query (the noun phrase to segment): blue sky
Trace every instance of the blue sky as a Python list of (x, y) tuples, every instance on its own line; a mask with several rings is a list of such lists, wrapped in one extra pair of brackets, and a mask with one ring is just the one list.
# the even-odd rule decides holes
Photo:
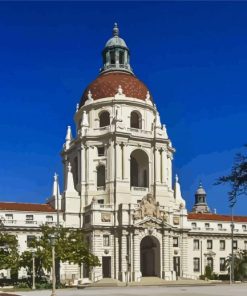
[[(101, 63), (101, 51), (107, 39), (111, 37), (113, 22), (119, 22), (120, 35), (125, 39), (131, 51), (131, 63), (136, 75), (148, 85), (160, 112), (162, 122), (167, 125), (168, 133), (177, 151), (174, 160), (174, 171), (179, 175), (183, 194), (189, 209), (193, 206), (195, 191), (201, 179), (208, 194), (208, 202), (211, 208), (223, 213), (229, 213), (226, 187), (213, 185), (217, 177), (229, 172), (235, 153), (242, 150), (242, 146), (247, 142), (246, 130), (247, 122), (247, 90), (246, 86), (247, 66), (247, 3), (241, 2), (124, 2), (66, 2), (48, 2), (6, 3), (0, 2), (0, 92), (1, 106), (0, 110), (1, 154), (0, 177), (0, 200), (6, 201), (44, 202), (51, 192), (52, 178), (55, 171), (62, 177), (62, 167), (60, 154), (67, 126), (72, 124), (76, 105), (84, 89), (98, 74)], [(235, 213), (247, 215), (247, 197), (242, 197), (236, 206)]]

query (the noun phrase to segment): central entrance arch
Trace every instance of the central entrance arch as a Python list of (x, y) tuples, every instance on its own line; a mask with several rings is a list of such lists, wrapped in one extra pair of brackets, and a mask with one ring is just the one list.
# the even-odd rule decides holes
[(140, 254), (141, 270), (142, 276), (155, 276), (160, 277), (160, 244), (158, 240), (158, 239), (153, 236), (147, 236), (142, 239), (140, 246)]

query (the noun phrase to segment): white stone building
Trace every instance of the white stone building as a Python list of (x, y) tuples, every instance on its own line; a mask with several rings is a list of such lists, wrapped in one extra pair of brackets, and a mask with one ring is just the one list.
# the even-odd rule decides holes
[[(34, 204), (0, 203), (0, 217), (3, 231), (8, 231), (17, 235), (20, 243), (20, 251), (26, 250), (31, 235), (39, 235), (39, 228), (42, 223), (54, 224), (58, 222), (66, 227), (83, 228), (92, 252), (99, 257), (102, 265), (89, 271), (85, 265), (83, 269), (83, 277), (97, 281), (104, 277), (109, 277), (121, 280), (137, 281), (146, 276), (155, 276), (168, 280), (182, 278), (198, 278), (204, 271), (206, 265), (211, 265), (215, 273), (224, 274), (223, 262), (231, 251), (231, 217), (211, 213), (207, 205), (205, 192), (200, 184), (195, 196), (196, 200), (192, 212), (188, 213), (181, 192), (178, 177), (172, 180), (172, 164), (174, 149), (166, 131), (166, 126), (162, 124), (152, 96), (148, 89), (134, 74), (130, 64), (130, 53), (125, 41), (119, 37), (118, 26), (114, 25), (113, 36), (106, 44), (102, 53), (103, 65), (99, 75), (84, 91), (74, 117), (76, 131), (74, 137), (69, 126), (67, 130), (66, 139), (61, 155), (63, 160), (65, 188), (60, 195), (57, 177), (55, 175), (52, 195), (47, 204)], [(247, 217), (234, 216), (234, 249), (247, 249)], [(61, 279), (78, 278), (78, 268), (68, 264), (62, 264)]]

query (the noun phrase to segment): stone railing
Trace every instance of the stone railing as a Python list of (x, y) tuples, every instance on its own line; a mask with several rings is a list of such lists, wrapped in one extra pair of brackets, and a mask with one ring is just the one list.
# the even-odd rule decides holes
[(152, 131), (147, 131), (142, 129), (132, 128), (127, 128), (127, 131), (131, 132), (133, 135), (140, 136), (150, 136), (148, 137), (152, 136)]

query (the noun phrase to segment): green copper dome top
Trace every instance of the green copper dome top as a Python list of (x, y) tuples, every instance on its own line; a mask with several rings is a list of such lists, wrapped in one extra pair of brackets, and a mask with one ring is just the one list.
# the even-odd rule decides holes
[(129, 50), (125, 42), (122, 38), (119, 37), (119, 29), (116, 23), (114, 24), (113, 33), (113, 37), (109, 39), (105, 45), (104, 49), (102, 53), (103, 59), (103, 66), (100, 71), (101, 72), (116, 71), (121, 71), (133, 73), (130, 64), (130, 55)]

